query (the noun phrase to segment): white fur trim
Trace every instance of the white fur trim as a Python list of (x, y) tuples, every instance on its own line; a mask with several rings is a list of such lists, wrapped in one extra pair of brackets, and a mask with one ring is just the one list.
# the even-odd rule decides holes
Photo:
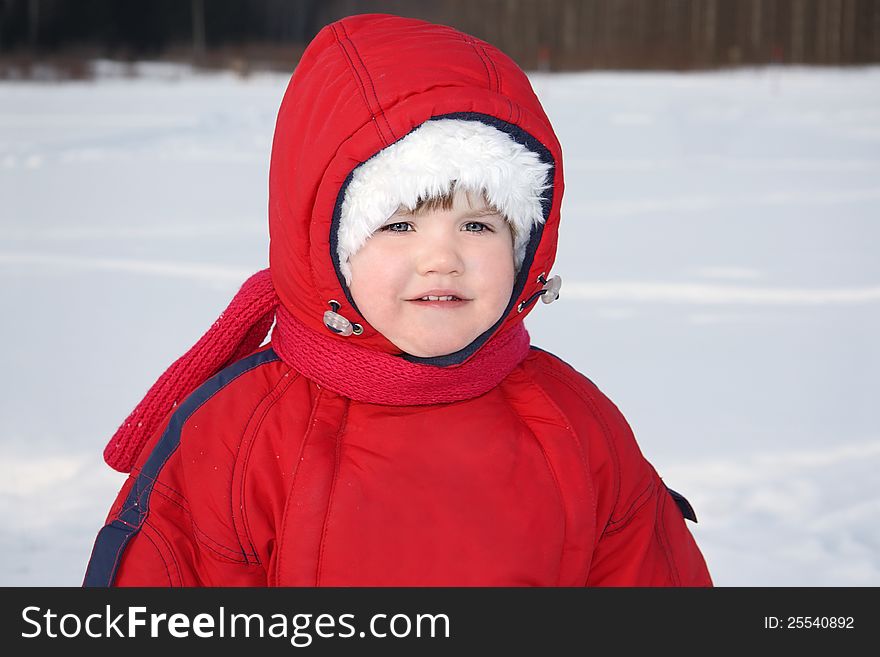
[(552, 166), (541, 161), (538, 155), (496, 128), (478, 121), (451, 119), (428, 120), (405, 137), (384, 149), (356, 168), (344, 196), (338, 233), (338, 255), (341, 271), (348, 285), (351, 281), (350, 257), (402, 206), (413, 210), (419, 200), (445, 195), (454, 180), (457, 189), (484, 193), (488, 202), (502, 212), (514, 229), (515, 238), (514, 251), (517, 269), (521, 266), (532, 227), (544, 221), (540, 197), (549, 184), (547, 173)]

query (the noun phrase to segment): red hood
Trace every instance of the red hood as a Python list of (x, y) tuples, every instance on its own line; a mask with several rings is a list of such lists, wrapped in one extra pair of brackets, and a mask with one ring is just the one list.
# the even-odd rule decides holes
[(356, 310), (334, 260), (336, 225), (345, 187), (353, 169), (427, 120), (443, 116), (480, 120), (502, 130), (552, 164), (553, 181), (546, 193), (544, 228), (534, 232), (506, 314), (499, 323), (452, 359), (438, 364), (453, 364), (467, 359), (500, 330), (522, 320), (532, 306), (518, 313), (517, 304), (542, 288), (537, 276), (549, 273), (555, 257), (563, 179), (561, 149), (549, 121), (522, 70), (496, 47), (448, 27), (402, 17), (372, 14), (348, 17), (324, 27), (305, 51), (290, 80), (278, 114), (271, 159), (269, 195), (270, 265), (273, 283), (282, 304), (306, 326), (329, 335), (322, 319), (331, 299), (341, 303), (340, 314), (364, 327), (363, 335), (337, 338), (389, 353), (401, 351), (370, 326)]

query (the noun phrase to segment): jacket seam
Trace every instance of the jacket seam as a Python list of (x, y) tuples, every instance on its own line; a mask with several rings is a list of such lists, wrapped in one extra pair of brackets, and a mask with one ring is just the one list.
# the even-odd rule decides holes
[[(240, 550), (219, 543), (198, 526), (193, 517), (191, 510), (186, 506), (171, 497), (165, 492), (154, 487), (155, 493), (168, 501), (168, 502), (177, 506), (188, 516), (190, 523), (194, 531), (194, 537), (197, 543), (226, 560), (236, 563), (248, 563), (247, 558), (241, 558), (242, 554)], [(231, 557), (222, 553), (221, 550), (226, 551), (237, 556), (238, 558)]]
[[(141, 473), (141, 476), (152, 480), (153, 484), (152, 490), (169, 502), (179, 507), (187, 516), (194, 531), (194, 537), (198, 543), (210, 550), (219, 554), (218, 550), (225, 550), (237, 555), (242, 554), (241, 550), (227, 546), (214, 539), (206, 532), (199, 527), (195, 520), (187, 498), (181, 493), (172, 487), (156, 479), (152, 479), (146, 474)], [(242, 560), (223, 557), (238, 562)], [(177, 499), (165, 491), (169, 491), (175, 495)], [(243, 563), (247, 563), (246, 557)]]
[(631, 521), (637, 516), (639, 511), (650, 501), (654, 490), (654, 485), (651, 481), (645, 490), (641, 492), (627, 510), (619, 519), (613, 521), (609, 521), (602, 535), (605, 536), (611, 535), (620, 531), (630, 524)]
[[(164, 545), (167, 552), (170, 556), (170, 561), (177, 575), (177, 582), (182, 584), (182, 577), (178, 563), (174, 556), (169, 542), (162, 532), (161, 532), (149, 520), (145, 520), (145, 526), (160, 539)], [(160, 552), (160, 557), (165, 565), (166, 573), (169, 580), (169, 586), (174, 586), (174, 580), (171, 576), (168, 560), (165, 559)], [(152, 541), (148, 533), (145, 533), (145, 536)]]
[(338, 48), (347, 62), (350, 71), (355, 81), (361, 96), (363, 102), (371, 117), (371, 121), (383, 145), (386, 141), (376, 121), (368, 100), (366, 94), (364, 86), (359, 74), (356, 69), (350, 56), (336, 31), (336, 25), (330, 27), (332, 27)]
[(342, 439), (342, 435), (346, 427), (350, 403), (350, 400), (346, 405), (335, 439), (336, 443), (334, 457), (334, 472), (328, 499), (322, 530), (321, 541), (319, 549), (315, 580), (316, 586), (320, 586), (321, 574), (322, 569), (327, 537), (329, 520), (340, 469)]
[[(172, 580), (168, 568), (168, 564), (163, 555), (159, 547), (152, 537), (149, 534), (149, 532), (143, 532), (144, 537), (152, 546), (164, 567), (166, 577), (168, 580), (168, 587), (172, 586)], [(151, 529), (153, 529), (152, 525), (145, 521), (143, 525)]]
[[(350, 70), (356, 81), (361, 93), (361, 97), (365, 104), (378, 135), (383, 144), (387, 146), (394, 141), (395, 135), (380, 105), (373, 81), (354, 43), (348, 34), (343, 23), (340, 22), (331, 26), (337, 43), (349, 65)], [(351, 50), (363, 68), (364, 76), (360, 73), (346, 44), (350, 46)], [(378, 112), (373, 109), (365, 80), (370, 83), (370, 90)], [(379, 118), (384, 122), (391, 139), (385, 136), (379, 123)], [(343, 39), (337, 31), (337, 26), (342, 31)]]
[[(246, 538), (249, 544), (250, 552), (245, 551), (245, 547), (241, 545), (242, 553), (246, 556), (250, 554), (256, 559), (255, 563), (259, 565), (260, 561), (247, 518), (245, 491), (246, 483), (249, 472), (248, 467), (249, 459), (261, 430), (263, 423), (271, 410), (283, 397), (285, 393), (299, 376), (299, 372), (289, 368), (274, 385), (271, 391), (261, 399), (248, 420), (239, 442), (238, 449), (234, 465), (242, 458), (242, 474), (239, 489), (239, 500), (241, 511), (241, 519)], [(251, 433), (252, 437), (244, 455), (241, 454), (241, 445), (245, 437), (249, 433), (248, 428), (259, 407), (274, 394), (275, 398), (267, 404)], [(233, 491), (230, 491), (230, 512), (235, 527), (235, 520)], [(238, 542), (241, 544), (241, 537)]]
[[(525, 367), (523, 371), (533, 386), (539, 391), (550, 407), (552, 407), (560, 417), (564, 419), (567, 431), (573, 438), (578, 448), (579, 457), (592, 498), (591, 501), (595, 505), (596, 499), (595, 488), (592, 473), (586, 459), (582, 442), (568, 416), (551, 397), (547, 393), (542, 386), (537, 383)], [(568, 529), (567, 518), (563, 517), (563, 521), (566, 534)], [(562, 495), (561, 489), (558, 481), (555, 481), (559, 490), (559, 494)], [(561, 571), (562, 556), (560, 556), (560, 573)], [(563, 496), (563, 505), (565, 504)]]
[[(121, 517), (133, 509), (138, 508), (139, 495), (134, 501), (132, 505), (126, 506), (123, 504), (116, 513), (114, 520), (126, 526), (136, 530), (139, 525), (132, 524)], [(134, 480), (130, 490), (133, 490), (140, 474), (136, 478), (131, 474), (128, 476)]]
[(472, 45), (479, 49), (485, 59), (491, 67), (494, 77), (495, 87), (494, 91), (499, 94), (501, 93), (501, 78), (497, 68), (494, 62), (482, 44), (474, 41)]
[(657, 515), (655, 519), (655, 532), (658, 542), (665, 557), (672, 581), (675, 586), (681, 586), (681, 578), (671, 551), (669, 541), (665, 531), (665, 506), (667, 501), (668, 495), (660, 495), (658, 506)]
[(345, 36), (347, 42), (349, 43), (357, 58), (363, 68), (367, 82), (369, 82), (370, 88), (378, 113), (374, 112), (375, 115), (383, 121), (391, 137), (392, 142), (396, 140), (396, 136), (382, 108), (375, 86), (373, 79), (363, 60), (355, 43), (348, 34), (344, 23), (340, 22), (340, 26)]
[[(544, 446), (536, 434), (524, 419), (517, 414), (513, 408), (515, 415), (528, 432), (532, 439), (541, 451), (544, 463), (553, 481), (557, 499), (560, 505), (562, 512), (562, 525), (563, 547), (561, 551), (557, 568), (557, 572), (561, 574), (562, 568), (562, 562), (564, 558), (564, 543), (568, 533), (568, 524), (566, 516), (566, 504), (561, 485), (557, 474), (551, 463)], [(508, 397), (508, 405), (512, 405), (511, 404)], [(535, 387), (540, 389), (540, 385)], [(542, 389), (541, 393), (544, 394)]]
[(137, 476), (143, 476), (148, 479), (152, 480), (154, 486), (158, 485), (159, 486), (166, 489), (179, 498), (182, 505), (187, 503), (186, 497), (179, 491), (165, 483), (151, 477), (143, 472), (139, 469), (132, 469), (132, 475), (137, 471)]
[(538, 362), (536, 364), (545, 373), (563, 384), (587, 405), (600, 425), (602, 433), (614, 463), (614, 502), (612, 506), (612, 510), (606, 523), (610, 523), (615, 516), (615, 512), (619, 504), (621, 471), (620, 460), (613, 440), (611, 431), (604, 417), (599, 411), (594, 399), (586, 395), (558, 373)]
[[(110, 570), (111, 575), (108, 579), (108, 586), (112, 585), (118, 573), (118, 567), (120, 563), (122, 555), (130, 540), (130, 535), (128, 540), (122, 541), (117, 549), (112, 566)], [(124, 524), (131, 526), (129, 523), (123, 523)]]
[(285, 551), (283, 544), (287, 529), (288, 516), (292, 498), (296, 489), (296, 481), (299, 474), (304, 451), (314, 429), (315, 424), (314, 420), (323, 394), (323, 388), (319, 387), (309, 415), (307, 428), (302, 440), (300, 446), (285, 503), (284, 511), (282, 515), (281, 532), (277, 546), (278, 558), (274, 574), (270, 574), (270, 579), (274, 579), (274, 584), (278, 586), (279, 573), (283, 572), (282, 565), (285, 559)]
[(507, 118), (508, 123), (514, 123), (513, 119), (514, 113), (514, 109), (513, 104), (510, 99), (505, 97), (505, 99), (508, 105), (508, 120)]
[(483, 66), (487, 77), (487, 88), (493, 91), (493, 79), (484, 55), (479, 50), (474, 40), (464, 35), (462, 35), (461, 39), (471, 47)]

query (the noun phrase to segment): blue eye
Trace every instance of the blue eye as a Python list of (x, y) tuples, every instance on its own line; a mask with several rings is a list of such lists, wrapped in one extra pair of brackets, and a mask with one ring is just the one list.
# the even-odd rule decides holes
[(478, 233), (492, 230), (490, 226), (481, 222), (472, 221), (465, 224), (464, 229), (469, 232), (473, 232)]
[(396, 222), (394, 223), (388, 224), (379, 229), (383, 231), (394, 232), (409, 232), (412, 227), (409, 222)]

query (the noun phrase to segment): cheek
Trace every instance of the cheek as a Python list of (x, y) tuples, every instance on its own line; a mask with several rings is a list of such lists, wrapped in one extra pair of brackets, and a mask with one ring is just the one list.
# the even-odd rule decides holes
[(506, 306), (512, 292), (515, 276), (515, 267), (511, 245), (506, 241), (493, 242), (490, 247), (481, 251), (475, 261), (475, 272), (487, 299), (492, 299), (494, 305), (500, 306), (499, 313)]
[(401, 268), (399, 260), (384, 250), (369, 243), (350, 260), (352, 275), (350, 290), (355, 302), (363, 313), (379, 305), (388, 303), (394, 296), (397, 289), (401, 283)]

